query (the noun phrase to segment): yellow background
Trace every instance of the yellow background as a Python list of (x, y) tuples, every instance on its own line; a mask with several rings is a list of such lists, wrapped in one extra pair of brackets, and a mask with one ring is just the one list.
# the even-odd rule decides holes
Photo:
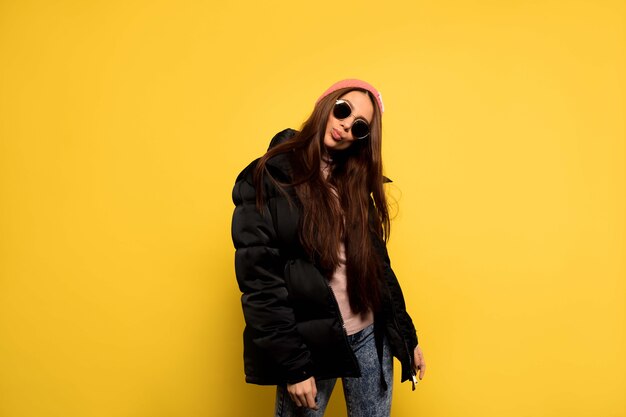
[[(302, 124), (318, 95), (334, 81), (352, 76), (368, 80), (381, 90), (384, 101), (385, 172), (394, 181), (389, 193), (399, 201), (389, 248), (428, 362), (427, 376), (412, 393), (409, 384), (394, 385), (393, 416), (464, 417), (568, 416), (626, 417), (626, 273), (625, 269), (626, 157), (626, 4), (622, 1), (486, 1), (350, 2), (54, 1), (0, 1), (0, 417), (171, 417), (272, 415), (274, 389), (245, 384), (242, 359), (243, 321), (233, 267), (230, 194), (236, 174), (251, 160), (263, 153), (275, 132)], [(339, 389), (327, 415), (345, 415)]]

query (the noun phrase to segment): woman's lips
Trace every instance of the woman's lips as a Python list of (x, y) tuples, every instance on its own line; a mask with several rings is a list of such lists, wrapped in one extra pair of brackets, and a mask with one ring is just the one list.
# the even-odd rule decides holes
[(339, 141), (342, 139), (341, 135), (339, 134), (335, 128), (334, 128), (332, 129), (331, 130), (331, 134), (334, 140)]

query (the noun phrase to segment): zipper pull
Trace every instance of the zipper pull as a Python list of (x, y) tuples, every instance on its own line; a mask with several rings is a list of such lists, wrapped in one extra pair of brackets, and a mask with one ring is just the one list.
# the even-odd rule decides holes
[[(416, 373), (414, 372), (413, 363), (413, 358), (410, 353), (408, 348), (407, 346), (407, 351), (409, 354), (409, 362), (410, 370), (412, 385), (412, 391), (415, 391), (415, 386), (418, 382), (418, 381), (416, 377)], [(406, 348), (406, 343), (405, 346)]]

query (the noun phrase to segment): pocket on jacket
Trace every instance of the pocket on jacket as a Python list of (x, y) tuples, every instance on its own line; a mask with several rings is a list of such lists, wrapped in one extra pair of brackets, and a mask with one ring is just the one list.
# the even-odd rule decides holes
[(326, 279), (316, 267), (311, 263), (305, 260), (299, 258), (288, 260), (285, 265), (284, 275), (288, 293), (288, 299), (296, 315), (296, 321), (305, 321), (315, 319), (324, 319), (333, 317), (332, 313), (333, 309), (330, 297), (330, 291)]

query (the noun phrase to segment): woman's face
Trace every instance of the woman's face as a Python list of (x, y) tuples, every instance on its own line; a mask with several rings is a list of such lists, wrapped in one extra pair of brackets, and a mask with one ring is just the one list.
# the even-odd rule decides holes
[(365, 120), (369, 124), (371, 124), (374, 113), (373, 103), (366, 92), (354, 90), (341, 96), (340, 99), (348, 101), (352, 109), (351, 115), (344, 119), (340, 120), (334, 117), (332, 109), (328, 117), (324, 138), (324, 144), (327, 150), (338, 151), (344, 150), (351, 146), (355, 140), (351, 131), (351, 126), (355, 119), (360, 118)]

